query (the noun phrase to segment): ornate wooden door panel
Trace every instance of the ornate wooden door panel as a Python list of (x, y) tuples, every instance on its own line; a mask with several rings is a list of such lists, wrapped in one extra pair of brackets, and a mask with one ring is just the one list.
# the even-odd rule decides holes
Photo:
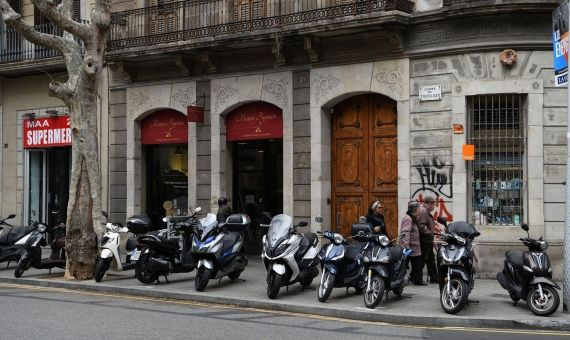
[(382, 201), (389, 233), (395, 237), (398, 229), (397, 212), (397, 124), (396, 106), (395, 102), (386, 97), (379, 95), (361, 95), (350, 98), (335, 107), (331, 118), (332, 126), (332, 229), (349, 236), (351, 226), (361, 216), (366, 214), (369, 204), (374, 200), (378, 199)]
[(345, 195), (334, 195), (333, 203), (337, 208), (336, 212), (333, 217), (335, 225), (340, 226), (340, 229), (336, 229), (337, 232), (340, 232), (344, 235), (350, 235), (351, 231), (351, 227), (354, 222), (358, 220), (359, 217), (363, 215), (367, 208), (365, 200), (367, 196), (366, 194), (362, 195), (351, 196)]

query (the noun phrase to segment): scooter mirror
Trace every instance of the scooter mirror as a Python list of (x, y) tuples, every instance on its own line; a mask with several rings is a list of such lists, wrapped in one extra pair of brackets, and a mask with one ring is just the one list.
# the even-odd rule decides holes
[(168, 222), (168, 218), (166, 217), (165, 217), (161, 220), (164, 222)]
[(194, 211), (196, 213), (198, 213), (202, 210), (201, 207), (196, 207)]
[(11, 219), (17, 216), (15, 214), (11, 214), (5, 219)]
[(108, 215), (106, 211), (102, 211), (101, 214), (107, 219), (108, 219)]
[(445, 225), (443, 226), (447, 226), (447, 221), (446, 217), (440, 216), (439, 217), (438, 215), (437, 220), (439, 223)]
[(319, 215), (318, 214), (315, 218), (315, 221), (318, 223), (322, 223), (323, 221), (323, 217)]
[(521, 227), (523, 230), (528, 232), (529, 231), (529, 227), (528, 224), (524, 223), (526, 224), (522, 224)]
[(298, 226), (300, 227), (304, 227), (308, 225), (309, 224), (305, 221), (300, 221), (302, 222), (299, 222)]

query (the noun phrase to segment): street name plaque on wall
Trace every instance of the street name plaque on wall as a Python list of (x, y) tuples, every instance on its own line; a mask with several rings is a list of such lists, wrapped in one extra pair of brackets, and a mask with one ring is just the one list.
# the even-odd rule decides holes
[(431, 85), (429, 86), (420, 86), (419, 94), (419, 98), (420, 102), (427, 101), (434, 101), (441, 100), (441, 85)]

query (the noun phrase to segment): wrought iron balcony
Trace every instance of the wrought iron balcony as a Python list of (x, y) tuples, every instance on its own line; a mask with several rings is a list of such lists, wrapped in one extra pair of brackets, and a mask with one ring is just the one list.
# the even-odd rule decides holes
[[(24, 39), (17, 31), (11, 28), (6, 28), (0, 31), (0, 64), (41, 60), (58, 57), (61, 56), (57, 51), (33, 44)], [(63, 29), (52, 24), (48, 23), (49, 24), (35, 25), (34, 29), (40, 32), (59, 36), (63, 36)]]
[(395, 10), (410, 14), (413, 10), (414, 2), (407, 0), (191, 0), (172, 2), (165, 0), (157, 0), (161, 5), (114, 13), (112, 17), (112, 25), (107, 49), (111, 52), (131, 48), (186, 41), (202, 38), (211, 38), (226, 35), (286, 28), (301, 24), (318, 24), (328, 20), (337, 19), (350, 20), (357, 17), (366, 16), (374, 13)]

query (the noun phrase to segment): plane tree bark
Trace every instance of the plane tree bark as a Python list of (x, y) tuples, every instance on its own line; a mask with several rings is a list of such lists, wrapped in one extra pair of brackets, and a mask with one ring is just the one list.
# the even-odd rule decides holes
[(67, 71), (67, 78), (66, 82), (52, 81), (49, 85), (49, 95), (61, 99), (69, 109), (72, 135), (72, 162), (69, 197), (66, 223), (67, 227), (66, 242), (67, 261), (65, 278), (83, 280), (92, 278), (98, 250), (97, 239), (104, 233), (100, 222), (101, 214), (101, 179), (98, 150), (97, 107), (98, 90), (102, 73), (105, 50), (111, 19), (111, 0), (96, 0), (92, 10), (90, 24), (77, 22), (72, 19), (72, 0), (64, 0), (58, 5), (52, 0), (32, 0), (33, 4), (56, 26), (64, 31), (62, 36), (43, 33), (38, 31), (24, 21), (22, 16), (11, 8), (7, 0), (0, 0), (0, 13), (5, 23), (21, 34), (25, 39), (34, 44), (58, 51), (62, 55)]

